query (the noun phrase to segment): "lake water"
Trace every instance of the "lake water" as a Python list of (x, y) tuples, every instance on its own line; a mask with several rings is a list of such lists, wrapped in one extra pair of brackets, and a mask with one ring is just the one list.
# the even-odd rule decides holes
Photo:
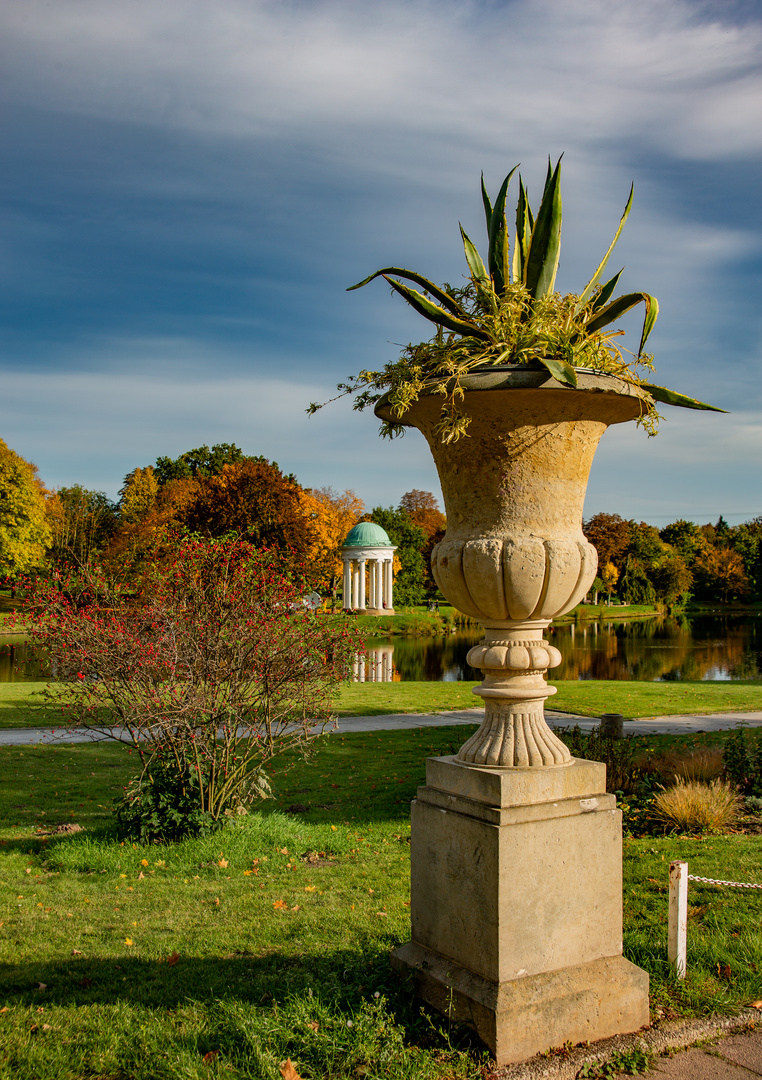
[[(664, 681), (737, 680), (762, 678), (762, 617), (755, 615), (705, 615), (694, 617), (660, 617), (620, 623), (607, 620), (551, 627), (545, 637), (560, 650), (564, 662), (551, 673), (553, 679), (587, 679)], [(356, 678), (362, 681), (445, 681), (481, 679), (480, 673), (466, 665), (468, 650), (482, 638), (479, 630), (438, 637), (370, 639), (368, 659), (356, 664)], [(0, 682), (44, 677), (44, 669), (33, 659), (29, 646), (15, 638), (0, 637)]]

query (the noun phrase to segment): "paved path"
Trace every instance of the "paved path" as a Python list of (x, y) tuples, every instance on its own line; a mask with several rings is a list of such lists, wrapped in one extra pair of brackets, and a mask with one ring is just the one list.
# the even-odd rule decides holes
[[(624, 734), (683, 734), (731, 729), (740, 723), (753, 727), (762, 726), (762, 712), (734, 712), (705, 715), (688, 715), (648, 718), (624, 722)], [(480, 707), (439, 713), (415, 713), (341, 717), (338, 722), (338, 731), (342, 733), (381, 730), (400, 730), (434, 726), (444, 726), (479, 723), (484, 710)], [(37, 743), (74, 743), (91, 741), (90, 735), (61, 729), (28, 728), (0, 730), (0, 745), (25, 745)], [(577, 724), (582, 730), (589, 731), (598, 725), (599, 719), (546, 710), (545, 716), (551, 727), (568, 727)]]

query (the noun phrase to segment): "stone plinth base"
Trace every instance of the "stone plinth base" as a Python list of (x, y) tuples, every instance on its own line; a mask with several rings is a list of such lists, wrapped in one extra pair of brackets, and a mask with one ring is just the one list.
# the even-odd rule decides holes
[(638, 1030), (649, 1022), (647, 973), (620, 956), (604, 958), (586, 964), (500, 983), (492, 982), (410, 941), (392, 953), (391, 962), (396, 970), (413, 972), (419, 997), (448, 1017), (470, 1025), (491, 1051), (499, 1065), (519, 1062), (567, 1042), (595, 1041), (621, 1033)]
[(372, 616), (376, 617), (389, 616), (396, 614), (393, 608), (366, 608), (364, 609), (358, 609), (357, 613), (359, 614)]
[(648, 1023), (648, 975), (622, 958), (621, 814), (605, 790), (605, 765), (575, 759), (568, 765), (546, 768), (474, 768), (449, 757), (427, 761), (427, 785), (419, 790), (412, 809), (411, 942), (395, 951), (393, 963), (414, 973), (422, 997), (436, 1007), (472, 1024), (501, 1064), (519, 1061), (567, 1041), (595, 1040), (636, 1030)]

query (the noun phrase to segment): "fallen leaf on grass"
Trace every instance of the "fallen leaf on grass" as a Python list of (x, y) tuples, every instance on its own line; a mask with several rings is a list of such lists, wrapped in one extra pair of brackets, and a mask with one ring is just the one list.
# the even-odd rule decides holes
[(309, 886), (306, 886), (304, 891), (311, 893), (315, 891), (316, 891), (316, 886), (312, 885), (307, 885)]
[(217, 1057), (220, 1051), (216, 1050), (212, 1050), (203, 1055), (202, 1061), (210, 1065)]
[(228, 866), (228, 862), (226, 859), (222, 858), (218, 861), (218, 866), (221, 868), (227, 868)]
[(2, 1006), (4, 1007), (0, 1008), (0, 1013), (4, 1013), (8, 1011), (9, 1011), (7, 1006)]
[(309, 1021), (311, 1022), (307, 1022), (306, 1026), (315, 1032), (319, 1031), (319, 1026), (318, 1022), (314, 1021)]
[(127, 937), (125, 939), (125, 943), (128, 947), (133, 945), (133, 941), (131, 938)]
[(283, 910), (288, 908), (287, 903), (282, 900), (276, 900), (273, 905), (274, 909), (279, 910)]
[(717, 968), (718, 976), (726, 980), (731, 980), (731, 969), (729, 964), (718, 963)]
[(280, 853), (286, 855), (288, 855), (288, 849), (284, 847), (283, 849), (279, 849)]
[(180, 958), (180, 954), (176, 951), (174, 951), (166, 958), (166, 962), (168, 966), (173, 966), (177, 964)]
[(749, 1007), (756, 1008), (754, 1009), (762, 1010), (762, 1000), (756, 1000), (758, 1001), (751, 1002)]
[(47, 989), (47, 984), (41, 982), (39, 983), (38, 984), (38, 988), (39, 990), (43, 990)]
[(86, 955), (82, 951), (75, 948), (73, 948), (72, 951), (72, 955), (75, 956), (82, 956)]
[(145, 879), (145, 875), (141, 871), (138, 876), (138, 879), (136, 880), (143, 880)]
[(285, 1061), (280, 1063), (279, 1068), (283, 1080), (301, 1080), (301, 1078), (294, 1067), (290, 1058)]

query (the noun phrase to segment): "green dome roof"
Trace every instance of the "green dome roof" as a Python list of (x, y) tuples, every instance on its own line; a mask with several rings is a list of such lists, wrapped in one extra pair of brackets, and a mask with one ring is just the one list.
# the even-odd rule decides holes
[(344, 547), (389, 547), (393, 546), (385, 530), (374, 522), (359, 522), (350, 532), (344, 542)]

